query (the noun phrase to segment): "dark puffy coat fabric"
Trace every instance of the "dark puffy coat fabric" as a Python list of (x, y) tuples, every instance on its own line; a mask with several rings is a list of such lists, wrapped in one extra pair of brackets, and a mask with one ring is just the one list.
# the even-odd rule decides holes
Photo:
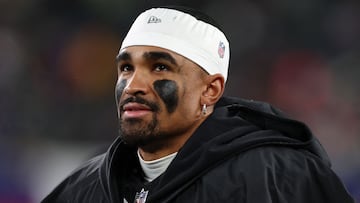
[(212, 115), (207, 119), (203, 123), (180, 150), (175, 158), (164, 173), (149, 184), (143, 178), (143, 174), (136, 153), (137, 149), (124, 144), (119, 136), (106, 153), (90, 160), (75, 171), (52, 191), (42, 202), (47, 203), (75, 203), (79, 202), (90, 203), (96, 203), (107, 202), (111, 203), (134, 202), (136, 194), (142, 190), (147, 191), (146, 203), (210, 203), (229, 202), (268, 203), (272, 202), (311, 203), (343, 203), (354, 202), (341, 181), (331, 169), (330, 161), (322, 147), (304, 123), (286, 118), (281, 112), (273, 108), (269, 104), (235, 98), (223, 97), (217, 104)]

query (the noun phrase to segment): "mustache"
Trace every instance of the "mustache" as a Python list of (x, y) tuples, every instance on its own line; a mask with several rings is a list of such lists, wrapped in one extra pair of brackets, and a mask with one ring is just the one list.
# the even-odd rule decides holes
[(136, 103), (137, 103), (148, 106), (152, 111), (158, 112), (160, 110), (159, 105), (153, 102), (147, 100), (140, 97), (138, 97), (134, 96), (136, 97), (131, 97), (127, 98), (121, 102), (120, 103), (119, 108), (120, 106), (120, 110), (123, 110), (124, 105), (126, 105), (126, 104), (131, 102)]

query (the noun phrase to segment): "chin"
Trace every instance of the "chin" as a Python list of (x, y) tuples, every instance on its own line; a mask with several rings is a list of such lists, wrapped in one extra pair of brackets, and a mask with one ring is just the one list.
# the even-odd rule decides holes
[(158, 139), (158, 123), (156, 119), (154, 119), (149, 123), (142, 121), (144, 120), (138, 119), (128, 119), (120, 122), (120, 129), (119, 127), (120, 136), (127, 144), (132, 145), (139, 146), (143, 146), (147, 145), (157, 139)]

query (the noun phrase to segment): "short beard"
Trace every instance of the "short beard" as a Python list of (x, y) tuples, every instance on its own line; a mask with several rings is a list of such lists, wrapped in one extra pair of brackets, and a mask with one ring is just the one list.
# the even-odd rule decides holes
[(152, 121), (148, 124), (144, 123), (141, 119), (129, 119), (125, 121), (120, 120), (120, 126), (119, 130), (120, 136), (126, 144), (133, 146), (140, 147), (144, 147), (149, 146), (161, 137), (159, 132), (158, 125), (158, 120), (154, 114)]

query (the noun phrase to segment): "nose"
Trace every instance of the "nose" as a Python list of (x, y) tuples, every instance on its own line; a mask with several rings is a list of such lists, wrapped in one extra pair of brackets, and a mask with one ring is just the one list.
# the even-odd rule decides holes
[(146, 78), (145, 74), (140, 71), (135, 71), (132, 76), (128, 81), (127, 85), (125, 86), (124, 91), (126, 94), (133, 95), (143, 95), (147, 94), (148, 90), (149, 90), (147, 76)]

